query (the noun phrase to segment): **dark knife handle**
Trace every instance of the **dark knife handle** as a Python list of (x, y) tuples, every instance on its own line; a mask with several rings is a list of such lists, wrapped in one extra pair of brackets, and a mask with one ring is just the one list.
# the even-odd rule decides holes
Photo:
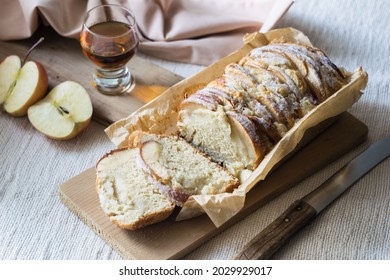
[(302, 200), (297, 200), (280, 216), (255, 237), (244, 247), (240, 253), (236, 255), (235, 259), (248, 260), (268, 259), (295, 233), (315, 218), (317, 214), (315, 209), (313, 207)]

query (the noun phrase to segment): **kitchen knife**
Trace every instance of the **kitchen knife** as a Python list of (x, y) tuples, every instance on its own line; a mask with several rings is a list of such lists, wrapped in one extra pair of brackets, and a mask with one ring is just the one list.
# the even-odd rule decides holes
[(302, 198), (296, 201), (280, 216), (249, 242), (235, 258), (248, 260), (259, 259), (267, 259), (273, 255), (292, 235), (302, 228), (312, 220), (327, 206), (364, 175), (390, 155), (390, 136), (388, 136), (373, 144), (338, 171), (321, 185), (313, 191)]

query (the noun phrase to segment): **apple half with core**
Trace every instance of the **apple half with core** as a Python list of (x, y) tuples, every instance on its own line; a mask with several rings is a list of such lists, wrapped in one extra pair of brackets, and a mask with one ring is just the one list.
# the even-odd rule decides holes
[(5, 111), (14, 116), (22, 116), (26, 115), (28, 108), (33, 104), (44, 96), (47, 90), (48, 84), (48, 76), (43, 66), (39, 62), (29, 61), (23, 64), (19, 57), (15, 55), (7, 56), (0, 65), (0, 104), (3, 104)]
[(85, 89), (78, 83), (71, 81), (67, 81), (58, 85), (49, 92), (47, 96), (31, 106), (28, 110), (28, 118), (34, 127), (39, 131), (50, 138), (61, 140), (69, 139), (74, 137), (84, 129), (87, 127), (91, 119), (93, 110), (91, 100)]

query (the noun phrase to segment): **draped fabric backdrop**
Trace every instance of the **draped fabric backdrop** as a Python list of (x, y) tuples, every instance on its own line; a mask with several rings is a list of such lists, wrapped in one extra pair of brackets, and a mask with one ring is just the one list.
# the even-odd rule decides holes
[(0, 10), (0, 40), (20, 39), (30, 37), (42, 22), (53, 27), (59, 34), (68, 37), (78, 38), (84, 16), (89, 9), (101, 4), (119, 4), (130, 9), (134, 13), (138, 26), (139, 36), (141, 40), (140, 51), (150, 55), (171, 60), (207, 65), (239, 48), (242, 43), (242, 38), (245, 33), (256, 31), (262, 27), (264, 31), (268, 31), (291, 5), (292, 0), (221, 0), (216, 1), (204, 0), (119, 0), (115, 1), (89, 0), (3, 0), (2, 6)]

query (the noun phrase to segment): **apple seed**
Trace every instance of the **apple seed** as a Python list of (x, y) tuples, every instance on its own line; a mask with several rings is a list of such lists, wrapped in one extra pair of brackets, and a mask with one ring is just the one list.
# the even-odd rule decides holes
[(60, 106), (56, 109), (58, 109), (58, 111), (62, 114), (60, 115), (69, 114), (69, 111), (65, 108), (61, 106)]

